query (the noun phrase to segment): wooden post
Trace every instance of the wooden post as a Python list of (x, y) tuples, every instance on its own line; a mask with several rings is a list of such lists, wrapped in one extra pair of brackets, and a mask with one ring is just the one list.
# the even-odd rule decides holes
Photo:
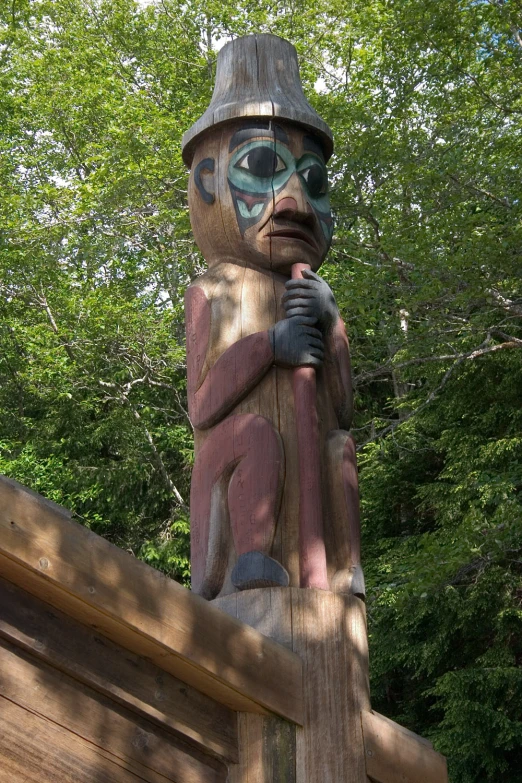
[(429, 783), (446, 782), (445, 761), (424, 741), (370, 711), (363, 572), (361, 568), (357, 475), (354, 444), (350, 434), (352, 395), (348, 341), (331, 289), (317, 274), (333, 237), (326, 164), (333, 150), (332, 132), (307, 102), (300, 83), (296, 52), (289, 43), (270, 34), (235, 39), (219, 52), (214, 93), (208, 109), (183, 138), (183, 157), (190, 169), (189, 203), (193, 233), (209, 269), (192, 283), (186, 294), (188, 394), (189, 411), (195, 432), (195, 459), (191, 495), (192, 589), (229, 614), (297, 654), (302, 663), (304, 715), (299, 725), (280, 717), (242, 712), (239, 717), (239, 760), (229, 767), (229, 783)]
[(371, 710), (368, 675), (368, 654), (365, 603), (355, 596), (335, 594), (321, 590), (272, 588), (245, 592), (216, 599), (213, 603), (234, 617), (247, 623), (299, 655), (303, 662), (304, 717), (302, 726), (296, 726), (278, 718), (242, 713), (239, 720), (239, 762), (229, 767), (229, 783), (447, 783), (446, 759), (434, 750), (430, 742)]
[(296, 652), (303, 662), (304, 727), (293, 726), (276, 718), (242, 714), (239, 725), (239, 764), (230, 766), (229, 783), (368, 783), (362, 730), (361, 713), (370, 709), (368, 676), (368, 654), (364, 603), (354, 596), (342, 595), (315, 589), (272, 588), (249, 591), (217, 599), (215, 605)]

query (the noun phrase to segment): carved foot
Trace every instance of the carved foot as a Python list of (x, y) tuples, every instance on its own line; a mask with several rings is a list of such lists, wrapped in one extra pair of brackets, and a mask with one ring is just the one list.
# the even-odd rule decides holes
[(282, 565), (272, 558), (258, 551), (251, 551), (240, 555), (235, 565), (231, 575), (231, 582), (239, 591), (263, 587), (286, 587), (289, 583), (289, 576), (287, 571)]
[(362, 567), (358, 565), (350, 568), (341, 570), (336, 573), (332, 580), (332, 591), (336, 593), (352, 594), (364, 600), (365, 598), (365, 582)]

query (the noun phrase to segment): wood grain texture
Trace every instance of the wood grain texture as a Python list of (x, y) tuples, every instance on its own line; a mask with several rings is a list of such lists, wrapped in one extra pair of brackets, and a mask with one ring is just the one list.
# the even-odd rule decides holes
[(312, 590), (296, 591), (292, 609), (292, 621), (294, 632), (293, 648), (303, 660), (305, 683), (305, 729), (297, 731), (297, 781), (324, 783), (367, 783), (359, 715), (362, 709), (369, 709), (368, 655), (365, 610), (364, 603), (354, 596), (338, 595)]
[(298, 657), (247, 626), (233, 619), (171, 580), (43, 503), (20, 487), (0, 480), (0, 575), (136, 654), (150, 659), (154, 664), (231, 709), (259, 712), (273, 712), (297, 723), (302, 719), (302, 666)]
[(186, 165), (191, 167), (193, 155), (202, 133), (206, 136), (212, 127), (243, 117), (279, 118), (302, 124), (321, 137), (326, 157), (330, 157), (333, 150), (332, 131), (308, 103), (302, 89), (296, 51), (290, 42), (270, 34), (257, 34), (237, 38), (222, 48), (218, 56), (215, 87), (211, 102), (207, 110), (184, 135), (182, 140), (183, 156)]
[[(238, 717), (239, 721), (239, 745), (241, 749), (239, 763), (230, 765), (228, 783), (296, 783), (295, 736), (295, 727), (280, 718), (266, 717), (259, 715), (240, 713)], [(232, 616), (251, 625), (280, 644), (292, 649), (292, 627), (289, 621), (291, 614), (291, 590), (287, 589), (266, 589), (254, 590), (217, 599), (216, 603)]]
[[(223, 263), (212, 267), (196, 282), (204, 290), (212, 309), (211, 330), (207, 353), (204, 360), (200, 360), (203, 373), (207, 372), (231, 346), (243, 336), (265, 330), (284, 317), (281, 301), (285, 278), (234, 264)], [(298, 445), (296, 418), (293, 395), (292, 369), (272, 366), (258, 383), (238, 402), (231, 415), (253, 414), (262, 416), (270, 422), (281, 438), (284, 453), (282, 496), (272, 548), (270, 554), (289, 571), (291, 586), (300, 586), (299, 551), (299, 513), (300, 503), (299, 460), (301, 455)], [(328, 468), (324, 453), (330, 433), (340, 432), (329, 382), (329, 371), (337, 373), (336, 363), (332, 361), (317, 373), (317, 401), (319, 438), (324, 462), (319, 468), (320, 480), (320, 497), (315, 491), (311, 493), (315, 507), (322, 502), (325, 509), (329, 506)], [(328, 576), (330, 582), (337, 570), (350, 567), (349, 560), (342, 562), (331, 526), (324, 531), (327, 544)], [(227, 496), (228, 484), (215, 499), (217, 528), (230, 530)], [(212, 437), (218, 423), (213, 428), (195, 431), (196, 460), (206, 441)], [(336, 516), (345, 539), (350, 534), (344, 499)], [(229, 539), (227, 571), (233, 568), (237, 553)], [(233, 586), (225, 573), (221, 595), (233, 591)], [(335, 476), (342, 470), (343, 453), (338, 454), (338, 466), (331, 466)], [(193, 489), (199, 504), (203, 503), (199, 490)], [(341, 550), (349, 553), (349, 541)], [(220, 446), (215, 446), (215, 452), (220, 457)], [(273, 504), (274, 498), (267, 496), (267, 502)], [(260, 461), (260, 469), (264, 468), (264, 460)], [(307, 400), (304, 409), (310, 410)], [(220, 552), (218, 559), (220, 563), (223, 556)]]
[(350, 565), (359, 565), (361, 556), (360, 510), (356, 453), (356, 447), (352, 436), (348, 436), (344, 448), (342, 462), (343, 482), (345, 499), (348, 518), (349, 536), (351, 545), (351, 556)]
[(335, 407), (340, 426), (345, 430), (349, 430), (352, 422), (353, 412), (353, 393), (351, 371), (351, 361), (348, 338), (343, 320), (339, 317), (331, 330), (326, 337), (327, 348), (326, 359), (326, 364), (328, 368), (327, 374), (333, 403)]
[(430, 747), (430, 743), (377, 713), (366, 711), (362, 712), (362, 722), (367, 774), (376, 783), (448, 783), (446, 759)]
[(282, 744), (286, 745), (288, 753), (295, 753), (295, 763), (286, 765), (280, 783), (368, 783), (364, 754), (360, 712), (369, 709), (368, 667), (365, 610), (363, 602), (353, 596), (336, 595), (323, 590), (271, 588), (219, 598), (214, 602), (221, 608), (296, 651), (302, 659), (305, 707), (305, 720), (303, 728), (284, 728), (273, 719), (253, 716), (240, 720), (240, 763), (230, 767), (231, 783), (271, 783), (274, 779), (274, 757), (280, 757)]
[(337, 571), (332, 580), (332, 590), (336, 592), (351, 593), (363, 598), (365, 594), (364, 578), (361, 566), (360, 537), (360, 520), (358, 478), (355, 444), (351, 435), (342, 429), (330, 432), (326, 440), (324, 456), (328, 486), (328, 496), (327, 500), (328, 516), (335, 551), (329, 556), (336, 559)]
[[(124, 709), (87, 687), (2, 640), (0, 644), (0, 694), (11, 702), (68, 730), (106, 752), (121, 764), (136, 771), (142, 779), (152, 783), (162, 783), (166, 780), (176, 783), (223, 783), (226, 779), (226, 767), (209, 756), (205, 757), (151, 723)], [(52, 745), (47, 750), (54, 753)]]
[(8, 641), (159, 726), (190, 743), (195, 743), (200, 750), (228, 760), (237, 761), (237, 722), (236, 713), (210, 699), (147, 661), (122, 648), (12, 584), (0, 579), (0, 636)]
[(14, 704), (0, 695), (0, 780), (4, 783), (142, 783), (143, 778), (138, 771), (69, 731), (43, 717)]

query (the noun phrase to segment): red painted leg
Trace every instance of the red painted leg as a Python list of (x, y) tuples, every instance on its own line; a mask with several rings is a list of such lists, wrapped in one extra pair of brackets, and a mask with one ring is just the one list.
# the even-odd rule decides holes
[(228, 495), (230, 518), (236, 551), (238, 556), (246, 552), (255, 550), (268, 554), (274, 537), (276, 516), (279, 507), (280, 493), (280, 468), (282, 461), (282, 449), (279, 436), (268, 420), (261, 416), (243, 415), (234, 417), (234, 436), (235, 449), (245, 455), (237, 465), (230, 481)]
[(361, 546), (360, 519), (360, 511), (356, 449), (355, 443), (352, 435), (347, 436), (343, 453), (343, 467), (342, 465), (344, 493), (348, 519), (348, 527), (350, 543), (351, 557), (351, 566), (360, 566)]
[(351, 435), (347, 431), (337, 430), (329, 433), (326, 444), (326, 463), (330, 504), (330, 521), (333, 529), (335, 556), (337, 570), (332, 581), (333, 592), (350, 593), (363, 597), (365, 593), (364, 578), (360, 562), (360, 520), (358, 479), (355, 444)]
[(216, 426), (201, 448), (193, 470), (191, 490), (191, 535), (192, 589), (207, 598), (215, 597), (221, 588), (227, 563), (228, 546), (227, 542), (228, 534), (227, 523), (229, 517), (237, 555), (253, 550), (268, 554), (273, 540), (280, 498), (280, 483), (282, 452), (279, 436), (266, 418), (252, 414), (243, 414), (230, 417)]

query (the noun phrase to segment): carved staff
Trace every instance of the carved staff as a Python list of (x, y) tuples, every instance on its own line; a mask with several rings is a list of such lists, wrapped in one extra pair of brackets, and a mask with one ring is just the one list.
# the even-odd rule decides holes
[[(300, 564), (300, 586), (328, 589), (322, 510), (320, 449), (317, 407), (316, 380), (314, 367), (299, 367), (293, 370), (293, 388), (299, 459), (299, 540)], [(302, 263), (294, 263), (291, 271), (292, 279), (302, 278), (303, 269), (310, 269), (310, 265)]]

